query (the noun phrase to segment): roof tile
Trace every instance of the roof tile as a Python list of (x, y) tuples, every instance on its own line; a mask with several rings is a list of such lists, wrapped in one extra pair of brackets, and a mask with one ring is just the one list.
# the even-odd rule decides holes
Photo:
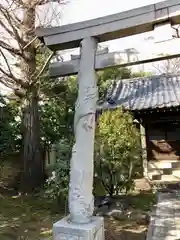
[(168, 75), (162, 75), (158, 76), (144, 77), (132, 79), (127, 79), (115, 81), (111, 84), (111, 86), (108, 90), (108, 95), (107, 93), (106, 101), (102, 106), (103, 109), (110, 108), (115, 108), (120, 105), (129, 110), (140, 110), (160, 108), (164, 108), (175, 107), (180, 105), (180, 76)]

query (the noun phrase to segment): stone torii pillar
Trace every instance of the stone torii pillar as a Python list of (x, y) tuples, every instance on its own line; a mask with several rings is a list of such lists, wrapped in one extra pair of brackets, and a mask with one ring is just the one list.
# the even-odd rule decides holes
[(92, 193), (93, 189), (93, 185), (94, 157), (94, 145), (95, 123), (96, 104), (97, 104), (98, 95), (96, 79), (95, 64), (95, 57), (97, 45), (97, 41), (94, 37), (90, 37), (82, 40), (80, 48), (80, 60), (78, 78), (78, 97), (76, 102), (75, 113), (74, 125), (75, 141), (72, 152), (70, 176), (69, 195), (69, 203), (70, 217), (72, 222), (79, 223), (86, 223), (90, 222), (94, 209), (94, 201)]
[(72, 156), (70, 164), (70, 172), (69, 197), (69, 206), (70, 216), (54, 224), (53, 229), (53, 240), (68, 240), (70, 239), (75, 240), (89, 240), (93, 239), (102, 240), (104, 239), (104, 229), (103, 218), (97, 217), (92, 217), (94, 209), (94, 198), (92, 194), (93, 190), (94, 153), (95, 120), (96, 109), (98, 96), (97, 82), (95, 68), (95, 57), (97, 46), (97, 39), (92, 37), (82, 39), (80, 46), (80, 57), (78, 79), (78, 97), (76, 102), (74, 123), (75, 143), (72, 150)]

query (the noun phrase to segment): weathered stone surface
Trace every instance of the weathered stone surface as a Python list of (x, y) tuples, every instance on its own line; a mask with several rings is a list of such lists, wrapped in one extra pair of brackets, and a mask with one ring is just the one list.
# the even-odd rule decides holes
[(94, 199), (92, 194), (93, 186), (94, 153), (94, 146), (95, 124), (96, 103), (98, 98), (97, 93), (96, 74), (94, 68), (95, 55), (96, 51), (97, 43), (96, 39), (92, 38), (82, 39), (81, 46), (81, 50), (80, 67), (78, 75), (78, 97), (76, 102), (74, 122), (75, 142), (72, 151), (72, 156), (70, 166), (71, 170), (70, 171), (69, 198), (69, 206), (71, 221), (78, 223), (85, 223), (89, 222), (94, 210)]
[(108, 213), (109, 218), (110, 217), (111, 217), (116, 220), (121, 221), (127, 219), (127, 216), (123, 211), (116, 209), (113, 210)]
[(118, 197), (114, 197), (98, 196), (99, 197), (95, 197), (95, 215), (100, 216), (104, 216), (111, 217), (118, 220), (127, 219), (129, 216), (130, 203), (129, 202), (127, 198), (128, 197), (122, 198)]
[(158, 195), (157, 208), (156, 206), (155, 214), (151, 217), (151, 221), (148, 229), (147, 240), (175, 240), (180, 239), (180, 218), (176, 217), (179, 216), (179, 211), (176, 211), (179, 209), (180, 203), (179, 195), (178, 191), (172, 191), (171, 193), (165, 192), (164, 193), (160, 192)]
[(137, 211), (132, 211), (129, 217), (133, 220), (140, 225), (148, 225), (150, 220), (150, 218), (149, 213), (144, 213), (146, 212), (135, 210)]
[(69, 217), (67, 217), (59, 221), (53, 225), (53, 240), (104, 240), (104, 227), (103, 218), (99, 217), (92, 217), (92, 221), (86, 224), (75, 224), (71, 222), (70, 221)]

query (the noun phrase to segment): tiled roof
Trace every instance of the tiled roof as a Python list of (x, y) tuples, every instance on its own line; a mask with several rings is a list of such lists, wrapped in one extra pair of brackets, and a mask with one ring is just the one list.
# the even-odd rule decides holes
[(160, 108), (166, 108), (180, 106), (180, 76), (168, 75), (159, 75), (161, 76), (143, 77), (139, 78), (122, 80), (114, 81), (109, 89), (106, 98), (106, 102), (100, 106), (104, 109), (112, 108), (116, 108), (117, 106), (121, 106), (126, 109), (131, 110), (140, 110)]

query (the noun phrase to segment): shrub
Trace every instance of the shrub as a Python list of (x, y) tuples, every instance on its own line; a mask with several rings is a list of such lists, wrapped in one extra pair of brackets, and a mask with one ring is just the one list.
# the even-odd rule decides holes
[(140, 144), (139, 131), (133, 123), (133, 118), (128, 112), (124, 112), (120, 109), (111, 111), (106, 111), (99, 116), (96, 132), (95, 151), (95, 172), (96, 176), (101, 180), (104, 187), (107, 193), (112, 196), (113, 195), (123, 191), (128, 192), (133, 188), (133, 178), (135, 174), (141, 160), (140, 153)]
[(21, 139), (20, 130), (20, 124), (18, 120), (18, 104), (10, 102), (11, 103), (8, 103), (0, 97), (0, 133), (1, 131), (0, 138), (0, 158), (4, 158), (10, 155), (19, 150), (20, 146)]
[(63, 139), (63, 141), (62, 139), (58, 145), (57, 143), (57, 151), (58, 157), (57, 161), (54, 166), (53, 165), (51, 169), (52, 173), (50, 177), (47, 180), (45, 188), (46, 188), (45, 195), (46, 196), (50, 199), (54, 201), (54, 200), (58, 200), (60, 202), (64, 201), (67, 197), (68, 192), (69, 174), (69, 162), (71, 154), (71, 147), (72, 145), (70, 141)]

